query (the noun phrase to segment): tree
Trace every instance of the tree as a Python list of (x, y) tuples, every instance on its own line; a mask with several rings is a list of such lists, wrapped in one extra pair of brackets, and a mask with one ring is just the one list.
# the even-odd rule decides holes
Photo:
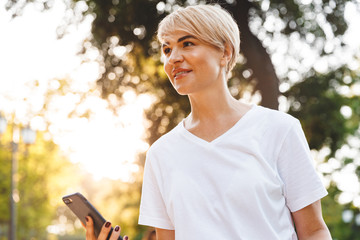
[(297, 118), (301, 121), (311, 149), (320, 149), (327, 146), (331, 151), (327, 158), (334, 157), (337, 150), (347, 143), (349, 136), (353, 136), (359, 128), (360, 116), (360, 99), (358, 95), (350, 90), (360, 83), (360, 70), (353, 71), (346, 66), (342, 66), (334, 71), (325, 74), (321, 74), (316, 72), (310, 73), (307, 78), (291, 87), (284, 95), (288, 97), (290, 104), (289, 113)]
[[(335, 50), (341, 48), (344, 44), (342, 37), (347, 28), (344, 13), (346, 4), (352, 2), (355, 6), (359, 6), (358, 1), (332, 0), (297, 1), (291, 0), (282, 1), (274, 0), (230, 0), (208, 1), (186, 0), (114, 0), (110, 1), (94, 0), (74, 0), (70, 2), (69, 9), (73, 9), (73, 16), (90, 16), (94, 18), (92, 29), (93, 38), (84, 44), (84, 52), (94, 47), (100, 50), (103, 73), (98, 82), (103, 97), (117, 96), (120, 104), (122, 95), (128, 88), (135, 89), (139, 93), (150, 93), (156, 96), (156, 101), (146, 115), (150, 122), (148, 140), (151, 145), (159, 136), (173, 128), (190, 110), (186, 97), (180, 97), (173, 89), (162, 69), (159, 51), (160, 47), (154, 36), (158, 22), (170, 12), (179, 7), (202, 2), (212, 2), (221, 5), (231, 13), (240, 26), (242, 44), (242, 56), (229, 81), (229, 87), (232, 94), (238, 98), (249, 92), (253, 94), (260, 91), (263, 106), (278, 108), (279, 84), (287, 83), (289, 91), (283, 91), (289, 102), (289, 113), (297, 117), (301, 120), (311, 148), (319, 150), (329, 146), (330, 152), (325, 161), (333, 157), (338, 149), (345, 144), (358, 128), (359, 105), (357, 96), (350, 97), (338, 92), (341, 87), (351, 87), (359, 82), (358, 69), (335, 66), (326, 73), (319, 73), (311, 66), (303, 68), (304, 58), (299, 50), (295, 51), (291, 47), (293, 39), (310, 48), (318, 58), (331, 56)], [(273, 57), (278, 50), (286, 48), (282, 54), (292, 61), (282, 61), (276, 65)], [(18, 9), (14, 13), (21, 14), (21, 2), (17, 5), (9, 0), (8, 9)], [(286, 39), (285, 44), (276, 49), (270, 44), (280, 39)], [(345, 109), (351, 108), (352, 114), (348, 117), (341, 113)], [(42, 1), (44, 8), (51, 6), (51, 1)], [(354, 160), (341, 160), (345, 164)], [(287, 62), (297, 62), (292, 65)]]
[[(123, 93), (129, 88), (136, 89), (138, 93), (152, 93), (158, 98), (152, 109), (147, 113), (147, 117), (152, 121), (149, 138), (150, 143), (175, 126), (180, 119), (190, 111), (186, 98), (178, 96), (166, 78), (160, 66), (159, 45), (154, 37), (158, 22), (170, 12), (179, 7), (199, 3), (209, 2), (221, 5), (231, 13), (239, 25), (241, 33), (243, 57), (229, 82), (230, 87), (236, 97), (240, 97), (244, 92), (244, 85), (248, 86), (245, 91), (260, 91), (262, 99), (262, 105), (272, 108), (278, 108), (279, 87), (279, 80), (288, 81), (288, 76), (284, 75), (279, 77), (272, 63), (271, 56), (272, 51), (266, 47), (265, 41), (271, 41), (280, 35), (289, 36), (294, 33), (299, 34), (300, 38), (309, 43), (318, 45), (315, 50), (320, 55), (330, 55), (332, 51), (326, 48), (326, 43), (332, 38), (341, 37), (347, 29), (347, 24), (344, 18), (344, 11), (347, 1), (334, 0), (328, 1), (301, 1), (238, 0), (200, 1), (194, 0), (168, 1), (154, 0), (114, 0), (110, 1), (92, 0), (83, 1), (79, 0), (72, 0), (68, 7), (73, 10), (74, 19), (78, 19), (80, 15), (94, 17), (91, 43), (100, 50), (103, 64), (103, 75), (98, 81), (104, 99), (114, 93), (120, 100)], [(21, 10), (27, 2), (37, 2), (32, 0), (16, 4), (12, 1), (8, 1), (7, 8), (13, 11), (15, 15), (21, 14)], [(44, 9), (51, 7), (52, 1), (41, 1)], [(90, 48), (90, 44), (84, 44), (84, 51)]]
[[(72, 164), (59, 153), (58, 146), (51, 141), (44, 139), (43, 133), (38, 133), (36, 143), (32, 146), (27, 146), (23, 144), (19, 144), (18, 154), (18, 165), (19, 167), (17, 172), (18, 180), (17, 188), (19, 193), (19, 202), (16, 203), (17, 207), (17, 239), (26, 239), (33, 238), (44, 239), (47, 235), (47, 227), (55, 217), (56, 213), (56, 208), (60, 205), (61, 193), (70, 186), (70, 183), (76, 183), (76, 165)], [(1, 178), (0, 187), (1, 191), (0, 200), (1, 204), (0, 213), (0, 223), (1, 235), (7, 236), (8, 225), (10, 213), (8, 208), (9, 204), (10, 188), (10, 175), (11, 171), (10, 160), (11, 155), (6, 143), (10, 143), (10, 138), (8, 134), (3, 137), (2, 145), (0, 149)], [(60, 180), (67, 176), (67, 181)]]
[[(360, 153), (357, 146), (352, 146), (350, 139), (354, 137), (359, 139), (360, 135), (359, 127), (360, 119), (360, 92), (356, 93), (355, 89), (360, 83), (360, 69), (351, 70), (346, 66), (342, 66), (334, 71), (324, 74), (313, 72), (309, 73), (309, 77), (291, 87), (285, 94), (288, 98), (290, 103), (289, 113), (297, 118), (301, 121), (311, 149), (329, 149), (327, 154), (323, 160), (325, 162), (330, 160), (339, 162), (339, 167), (329, 172), (324, 172), (324, 177), (330, 179), (330, 185), (328, 189), (329, 195), (322, 200), (323, 215), (334, 239), (342, 239), (347, 240), (360, 239), (360, 224), (356, 222), (356, 218), (360, 218), (359, 207), (354, 205), (353, 198), (350, 202), (341, 205), (337, 203), (338, 199), (343, 192), (332, 179), (332, 176), (349, 164), (353, 165), (355, 169), (355, 173), (359, 182), (360, 176), (360, 166), (358, 160), (360, 157)], [(343, 157), (337, 156), (343, 146), (347, 146), (351, 149), (357, 151), (357, 155), (348, 156), (344, 155)], [(342, 219), (342, 214), (346, 211), (351, 211), (354, 215), (350, 220), (346, 222)]]
[[(111, 1), (87, 0), (88, 9), (84, 12), (85, 16), (89, 14), (95, 17), (92, 30), (93, 38), (92, 43), (101, 50), (104, 61), (104, 73), (98, 82), (104, 98), (111, 94), (115, 94), (120, 97), (127, 87), (135, 88), (139, 93), (148, 92), (154, 93), (159, 99), (148, 113), (147, 116), (152, 122), (149, 139), (151, 143), (174, 126), (185, 115), (189, 113), (189, 106), (184, 97), (179, 97), (173, 89), (160, 68), (159, 46), (154, 37), (158, 22), (167, 14), (181, 5), (185, 6), (199, 1), (167, 1), (143, 0)], [(239, 25), (241, 33), (243, 59), (235, 70), (233, 76), (229, 82), (235, 96), (240, 98), (244, 91), (244, 85), (248, 85), (251, 92), (260, 91), (262, 99), (262, 105), (272, 108), (278, 108), (279, 87), (279, 81), (270, 57), (269, 50), (264, 47), (264, 40), (268, 39), (272, 40), (280, 34), (287, 36), (297, 32), (303, 40), (314, 36), (319, 46), (317, 50), (320, 54), (331, 54), (325, 48), (325, 44), (328, 40), (326, 35), (341, 36), (346, 30), (347, 26), (344, 17), (344, 12), (346, 1), (332, 1), (304, 3), (293, 1), (205, 1), (220, 4), (232, 14)], [(120, 55), (118, 46), (127, 46), (126, 55)], [(267, 26), (271, 19), (280, 20), (272, 27)], [(331, 26), (330, 30), (325, 30), (326, 23)], [(316, 21), (319, 16), (323, 18), (324, 22)], [(281, 80), (286, 81), (288, 76), (283, 76)], [(75, 1), (75, 6), (82, 1)]]

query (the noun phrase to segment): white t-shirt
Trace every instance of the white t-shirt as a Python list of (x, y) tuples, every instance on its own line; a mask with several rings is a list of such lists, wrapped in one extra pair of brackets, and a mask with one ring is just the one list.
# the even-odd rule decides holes
[(222, 135), (209, 143), (186, 130), (182, 122), (176, 127), (153, 144), (147, 153), (140, 210), (139, 224), (165, 229), (174, 230), (176, 240), (224, 239), (229, 240), (252, 240), (275, 239), (284, 240), (297, 239), (290, 213), (299, 210), (325, 196), (327, 192), (323, 186), (314, 168), (308, 145), (298, 120), (287, 114), (258, 106), (253, 106), (235, 125)]

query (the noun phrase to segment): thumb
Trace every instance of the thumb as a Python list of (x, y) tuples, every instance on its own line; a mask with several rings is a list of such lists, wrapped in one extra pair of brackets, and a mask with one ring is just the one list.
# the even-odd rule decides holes
[(85, 218), (86, 222), (86, 240), (96, 240), (94, 230), (93, 221), (91, 217), (89, 216), (88, 216)]

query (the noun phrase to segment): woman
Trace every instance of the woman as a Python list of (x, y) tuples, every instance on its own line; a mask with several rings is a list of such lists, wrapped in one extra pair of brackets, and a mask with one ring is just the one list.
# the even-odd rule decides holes
[(298, 120), (286, 114), (254, 105), (248, 105), (233, 98), (227, 87), (227, 76), (234, 66), (239, 53), (240, 40), (238, 27), (230, 15), (219, 7), (208, 5), (199, 5), (180, 9), (167, 16), (159, 25), (158, 34), (164, 57), (164, 69), (174, 87), (179, 94), (188, 96), (191, 106), (191, 113), (171, 131), (163, 136), (152, 145), (147, 154), (139, 219), (139, 224), (155, 227), (158, 240), (241, 239), (249, 240), (276, 239), (282, 240), (299, 239), (332, 239), (322, 217), (320, 199), (327, 194), (314, 169), (306, 140)]

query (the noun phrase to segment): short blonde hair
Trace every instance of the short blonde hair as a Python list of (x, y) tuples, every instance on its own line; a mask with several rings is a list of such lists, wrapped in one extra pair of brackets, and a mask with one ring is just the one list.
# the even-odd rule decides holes
[(239, 56), (240, 46), (240, 34), (238, 26), (232, 16), (225, 10), (219, 6), (211, 5), (198, 5), (194, 6), (189, 6), (185, 8), (181, 8), (168, 15), (159, 23), (157, 35), (160, 42), (163, 42), (163, 38), (176, 30), (184, 31), (199, 39), (199, 40), (223, 50), (225, 49), (225, 45), (228, 44), (232, 49), (232, 56), (227, 67), (227, 72), (230, 72), (234, 67)]

